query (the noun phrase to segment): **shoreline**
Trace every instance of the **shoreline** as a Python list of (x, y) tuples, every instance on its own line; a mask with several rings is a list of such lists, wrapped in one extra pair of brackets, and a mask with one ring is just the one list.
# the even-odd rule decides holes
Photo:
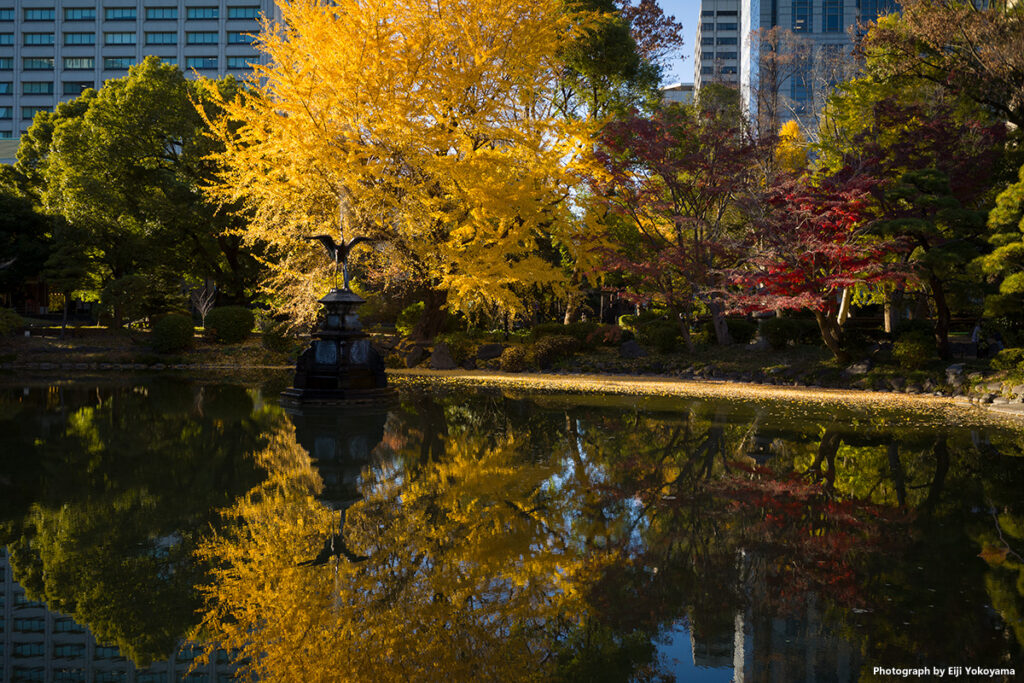
[[(860, 388), (841, 388), (799, 385), (767, 384), (726, 379), (695, 379), (666, 375), (525, 372), (509, 373), (492, 370), (437, 370), (422, 368), (388, 368), (388, 375), (397, 385), (421, 383), (435, 385), (443, 384), (579, 394), (649, 397), (670, 397), (703, 399), (768, 400), (825, 404), (843, 404), (885, 409), (948, 412), (962, 414), (966, 411), (986, 418), (1007, 420), (1019, 425), (1024, 423), (1024, 404), (982, 404), (965, 396), (873, 390)], [(254, 373), (290, 373), (295, 369), (293, 365), (197, 363), (182, 364), (34, 362), (0, 363), (0, 382), (8, 383), (12, 380), (54, 380), (56, 375), (67, 381), (98, 379), (117, 373), (130, 376), (138, 376), (167, 373), (186, 376), (202, 373), (212, 373), (222, 377), (224, 373), (234, 373), (238, 380), (255, 381)]]

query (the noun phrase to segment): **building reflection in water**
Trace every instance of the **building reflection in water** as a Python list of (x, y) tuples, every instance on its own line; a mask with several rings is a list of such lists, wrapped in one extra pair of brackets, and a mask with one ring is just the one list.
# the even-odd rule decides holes
[(2, 645), (2, 678), (5, 683), (65, 681), (69, 682), (96, 683), (111, 681), (134, 683), (158, 683), (182, 681), (213, 683), (232, 680), (235, 667), (229, 664), (226, 654), (211, 658), (207, 665), (197, 666), (194, 661), (201, 650), (185, 643), (165, 661), (157, 662), (146, 668), (139, 668), (122, 656), (118, 648), (98, 644), (90, 632), (71, 618), (48, 610), (45, 604), (28, 600), (22, 587), (14, 581), (6, 550), (0, 550), (0, 641)]

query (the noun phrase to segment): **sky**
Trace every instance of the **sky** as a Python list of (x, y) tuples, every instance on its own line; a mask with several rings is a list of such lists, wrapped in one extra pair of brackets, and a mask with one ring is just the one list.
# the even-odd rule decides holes
[(683, 26), (684, 45), (682, 51), (682, 60), (675, 60), (669, 69), (666, 79), (667, 84), (677, 82), (692, 83), (694, 79), (693, 64), (694, 45), (696, 41), (696, 32), (700, 9), (700, 0), (658, 0), (660, 5), (666, 14), (673, 15)]

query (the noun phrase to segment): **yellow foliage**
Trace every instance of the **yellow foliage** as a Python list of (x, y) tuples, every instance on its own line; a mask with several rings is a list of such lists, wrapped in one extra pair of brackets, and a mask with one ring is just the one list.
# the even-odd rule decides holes
[(579, 623), (584, 609), (581, 590), (600, 560), (584, 560), (572, 527), (574, 515), (544, 490), (558, 473), (550, 466), (522, 464), (521, 445), (511, 436), (488, 446), (486, 436), (456, 441), (442, 463), (430, 462), (409, 470), (396, 461), (380, 460), (362, 470), (362, 500), (347, 510), (342, 538), (348, 550), (367, 559), (353, 562), (340, 554), (321, 566), (298, 566), (315, 555), (339, 526), (339, 516), (312, 496), (321, 485), (307, 455), (289, 431), (276, 434), (258, 460), (269, 472), (269, 479), (226, 513), (227, 531), (204, 543), (199, 554), (215, 568), (213, 582), (204, 588), (207, 609), (200, 632), (210, 644), (237, 653), (256, 680), (292, 681), (533, 680), (549, 665), (561, 633)]
[(807, 144), (796, 121), (787, 121), (781, 128), (779, 134), (779, 141), (775, 150), (775, 160), (781, 170), (794, 174), (798, 174), (806, 168), (808, 163), (807, 150)]
[(377, 241), (378, 248), (357, 253), (374, 275), (387, 281), (420, 284), (448, 293), (449, 308), (523, 310), (515, 288), (522, 284), (559, 284), (561, 272), (535, 255), (537, 237), (548, 234), (571, 246), (579, 242), (569, 201), (576, 179), (573, 170), (590, 137), (586, 122), (559, 120), (550, 104), (558, 72), (556, 52), (570, 30), (560, 0), (337, 0), (296, 0), (281, 4), (282, 23), (264, 26), (258, 45), (270, 58), (270, 65), (256, 66), (247, 95), (220, 103), (224, 114), (211, 124), (227, 150), (215, 156), (223, 169), (210, 194), (225, 203), (239, 206), (251, 220), (245, 236), (249, 242), (269, 245), (270, 285), (288, 303), (306, 299), (310, 289), (324, 286), (321, 251), (303, 238), (318, 234), (336, 234), (340, 214), (346, 239), (362, 235)]

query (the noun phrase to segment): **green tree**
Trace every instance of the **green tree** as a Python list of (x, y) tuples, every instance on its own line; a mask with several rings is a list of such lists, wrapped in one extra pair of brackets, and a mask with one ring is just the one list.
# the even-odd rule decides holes
[(75, 231), (71, 241), (88, 253), (91, 272), (99, 280), (102, 302), (111, 309), (116, 320), (183, 305), (182, 278), (213, 279), (227, 300), (243, 301), (250, 298), (259, 267), (231, 230), (239, 227), (239, 220), (204, 199), (200, 188), (213, 171), (205, 157), (218, 147), (205, 133), (204, 119), (198, 108), (209, 107), (211, 92), (230, 99), (240, 88), (231, 77), (218, 81), (188, 81), (178, 68), (151, 57), (131, 69), (127, 77), (107, 81), (99, 92), (87, 91), (75, 101), (37, 119), (22, 143), (17, 168), (28, 187), (37, 192), (44, 210), (62, 216)]
[(989, 241), (994, 248), (992, 252), (978, 259), (977, 264), (985, 275), (998, 284), (998, 293), (989, 296), (986, 301), (986, 313), (990, 315), (1013, 316), (1018, 325), (1024, 322), (1022, 314), (1024, 310), (1024, 167), (1020, 167), (1019, 181), (1011, 185), (998, 195), (995, 206), (988, 216), (988, 226), (991, 233)]

